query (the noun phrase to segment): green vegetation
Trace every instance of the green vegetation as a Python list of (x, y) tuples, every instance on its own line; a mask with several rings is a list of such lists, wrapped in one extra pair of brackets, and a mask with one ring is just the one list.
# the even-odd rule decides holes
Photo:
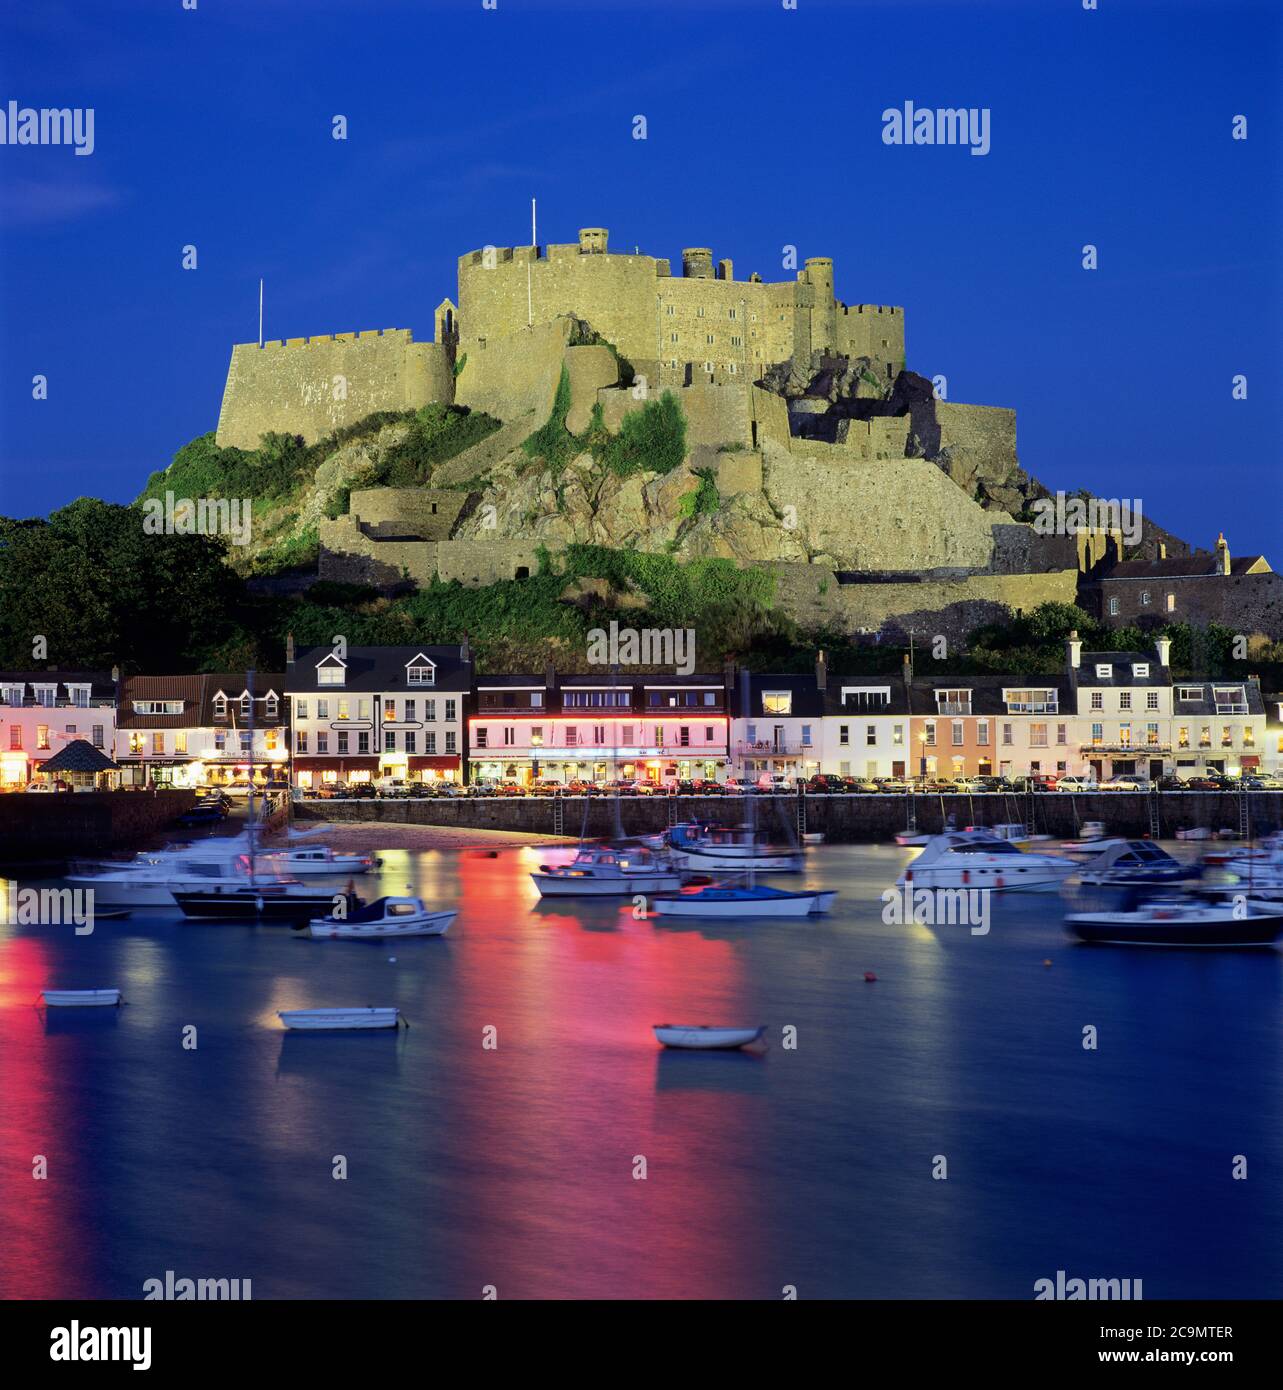
[(434, 467), (454, 457), (485, 438), (499, 428), (501, 422), (481, 412), (471, 412), (463, 408), (433, 403), (422, 407), (408, 416), (409, 428), (404, 439), (387, 450), (364, 482), (366, 486), (412, 487), (427, 485)]
[(550, 417), (545, 424), (523, 442), (523, 449), (529, 457), (541, 459), (557, 475), (579, 450), (580, 441), (567, 430), (566, 421), (571, 403), (571, 385), (568, 369), (563, 365)]
[(684, 461), (686, 449), (686, 421), (680, 405), (671, 392), (665, 391), (658, 401), (646, 401), (640, 410), (630, 412), (623, 417), (619, 433), (608, 437), (593, 453), (608, 470), (623, 478), (643, 470), (667, 475)]
[(692, 518), (703, 515), (714, 515), (720, 510), (721, 501), (717, 486), (715, 470), (708, 468), (698, 468), (693, 471), (700, 480), (698, 487), (682, 496), (679, 505), (680, 512), (683, 517)]
[(460, 376), (466, 365), (468, 355), (466, 352), (456, 359), (453, 368), (453, 374), (456, 378)]

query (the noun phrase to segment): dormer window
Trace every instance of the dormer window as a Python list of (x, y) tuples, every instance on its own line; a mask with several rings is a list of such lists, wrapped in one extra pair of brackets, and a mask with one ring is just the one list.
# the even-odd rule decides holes
[(971, 711), (971, 689), (952, 689), (940, 688), (935, 691), (937, 706), (937, 713), (941, 715), (969, 715)]
[(54, 707), (56, 703), (56, 685), (40, 685), (32, 684), (37, 704), (46, 707)]
[(1113, 674), (1113, 668), (1111, 664), (1102, 664), (1096, 664), (1095, 671), (1096, 677), (1100, 679), (1111, 679)]
[(77, 707), (88, 707), (90, 702), (90, 687), (86, 685), (74, 685), (70, 684), (67, 686), (70, 704)]
[(335, 653), (330, 653), (316, 665), (318, 686), (341, 686), (345, 684), (346, 674), (345, 664)]
[(213, 711), (215, 719), (224, 720), (227, 716), (227, 703), (225, 695), (219, 693), (215, 698), (213, 704)]
[(1148, 663), (1135, 663), (1133, 666), (1133, 672), (1134, 678), (1140, 679), (1149, 678), (1150, 668)]
[(1180, 701), (1197, 701), (1202, 699), (1202, 688), (1199, 686), (1182, 686), (1178, 688), (1177, 696)]
[(406, 681), (408, 686), (435, 686), (436, 665), (421, 652), (410, 662), (406, 666)]
[(270, 693), (265, 699), (265, 712), (268, 717), (273, 718), (277, 717), (278, 711), (278, 700), (275, 693)]

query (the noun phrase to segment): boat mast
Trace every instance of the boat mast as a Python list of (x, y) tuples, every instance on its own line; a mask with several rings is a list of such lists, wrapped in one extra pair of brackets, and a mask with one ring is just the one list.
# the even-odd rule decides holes
[(612, 705), (607, 712), (608, 722), (612, 732), (611, 757), (611, 765), (613, 769), (613, 779), (616, 784), (613, 809), (613, 822), (614, 838), (617, 842), (623, 838), (621, 807), (621, 794), (619, 756), (616, 734), (617, 727), (616, 718), (617, 707), (613, 703), (613, 693), (616, 687), (619, 668), (618, 663), (611, 663), (611, 674)]
[(254, 787), (255, 757), (254, 752), (254, 680), (255, 671), (251, 668), (247, 673), (247, 691), (249, 695), (249, 717), (248, 721), (249, 741), (249, 781), (248, 804), (248, 824), (250, 883), (251, 888), (256, 887), (255, 874), (256, 846), (255, 822)]

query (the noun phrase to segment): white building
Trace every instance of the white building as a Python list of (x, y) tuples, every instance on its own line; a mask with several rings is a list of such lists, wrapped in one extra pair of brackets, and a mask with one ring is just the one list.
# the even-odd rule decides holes
[(102, 672), (0, 672), (0, 787), (17, 788), (29, 782), (41, 763), (73, 740), (84, 739), (109, 757), (113, 755), (117, 719), (115, 675)]
[(911, 723), (908, 694), (902, 678), (857, 678), (829, 676), (826, 683), (820, 768), (826, 774), (861, 777), (904, 777), (913, 773), (910, 764), (913, 755), (910, 736)]

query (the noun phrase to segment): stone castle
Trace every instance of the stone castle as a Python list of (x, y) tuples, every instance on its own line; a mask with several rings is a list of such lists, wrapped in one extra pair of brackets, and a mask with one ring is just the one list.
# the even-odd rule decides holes
[[(218, 424), (218, 445), (254, 448), (267, 430), (295, 433), (312, 443), (379, 411), (404, 411), (435, 402), (483, 411), (502, 422), (498, 431), (434, 471), (426, 488), (361, 487), (362, 456), (339, 481), (351, 489), (347, 515), (319, 519), (320, 576), (390, 588), (442, 579), (478, 585), (532, 574), (540, 553), (576, 541), (667, 552), (681, 559), (715, 554), (776, 571), (778, 601), (799, 619), (881, 636), (946, 632), (960, 637), (969, 627), (1048, 600), (1074, 602), (1082, 579), (1116, 549), (1103, 534), (1045, 537), (1017, 518), (1026, 502), (1044, 491), (1018, 467), (1014, 410), (938, 400), (927, 381), (906, 370), (904, 311), (896, 306), (844, 303), (835, 297), (833, 260), (809, 257), (792, 280), (735, 279), (733, 263), (702, 247), (683, 250), (680, 276), (666, 258), (610, 250), (606, 228), (584, 228), (575, 243), (477, 249), (458, 260), (458, 305), (444, 299), (435, 312), (435, 341), (417, 344), (409, 330), (351, 333), (234, 347)], [(587, 454), (556, 479), (534, 467), (520, 446), (550, 418), (563, 375), (571, 386), (567, 429), (581, 435), (597, 407), (610, 430), (663, 391), (672, 391), (687, 421), (687, 465), (667, 476), (600, 477)], [(683, 502), (702, 476), (717, 481), (718, 514), (695, 516)], [(1188, 553), (1184, 543), (1150, 527), (1140, 554)]]

